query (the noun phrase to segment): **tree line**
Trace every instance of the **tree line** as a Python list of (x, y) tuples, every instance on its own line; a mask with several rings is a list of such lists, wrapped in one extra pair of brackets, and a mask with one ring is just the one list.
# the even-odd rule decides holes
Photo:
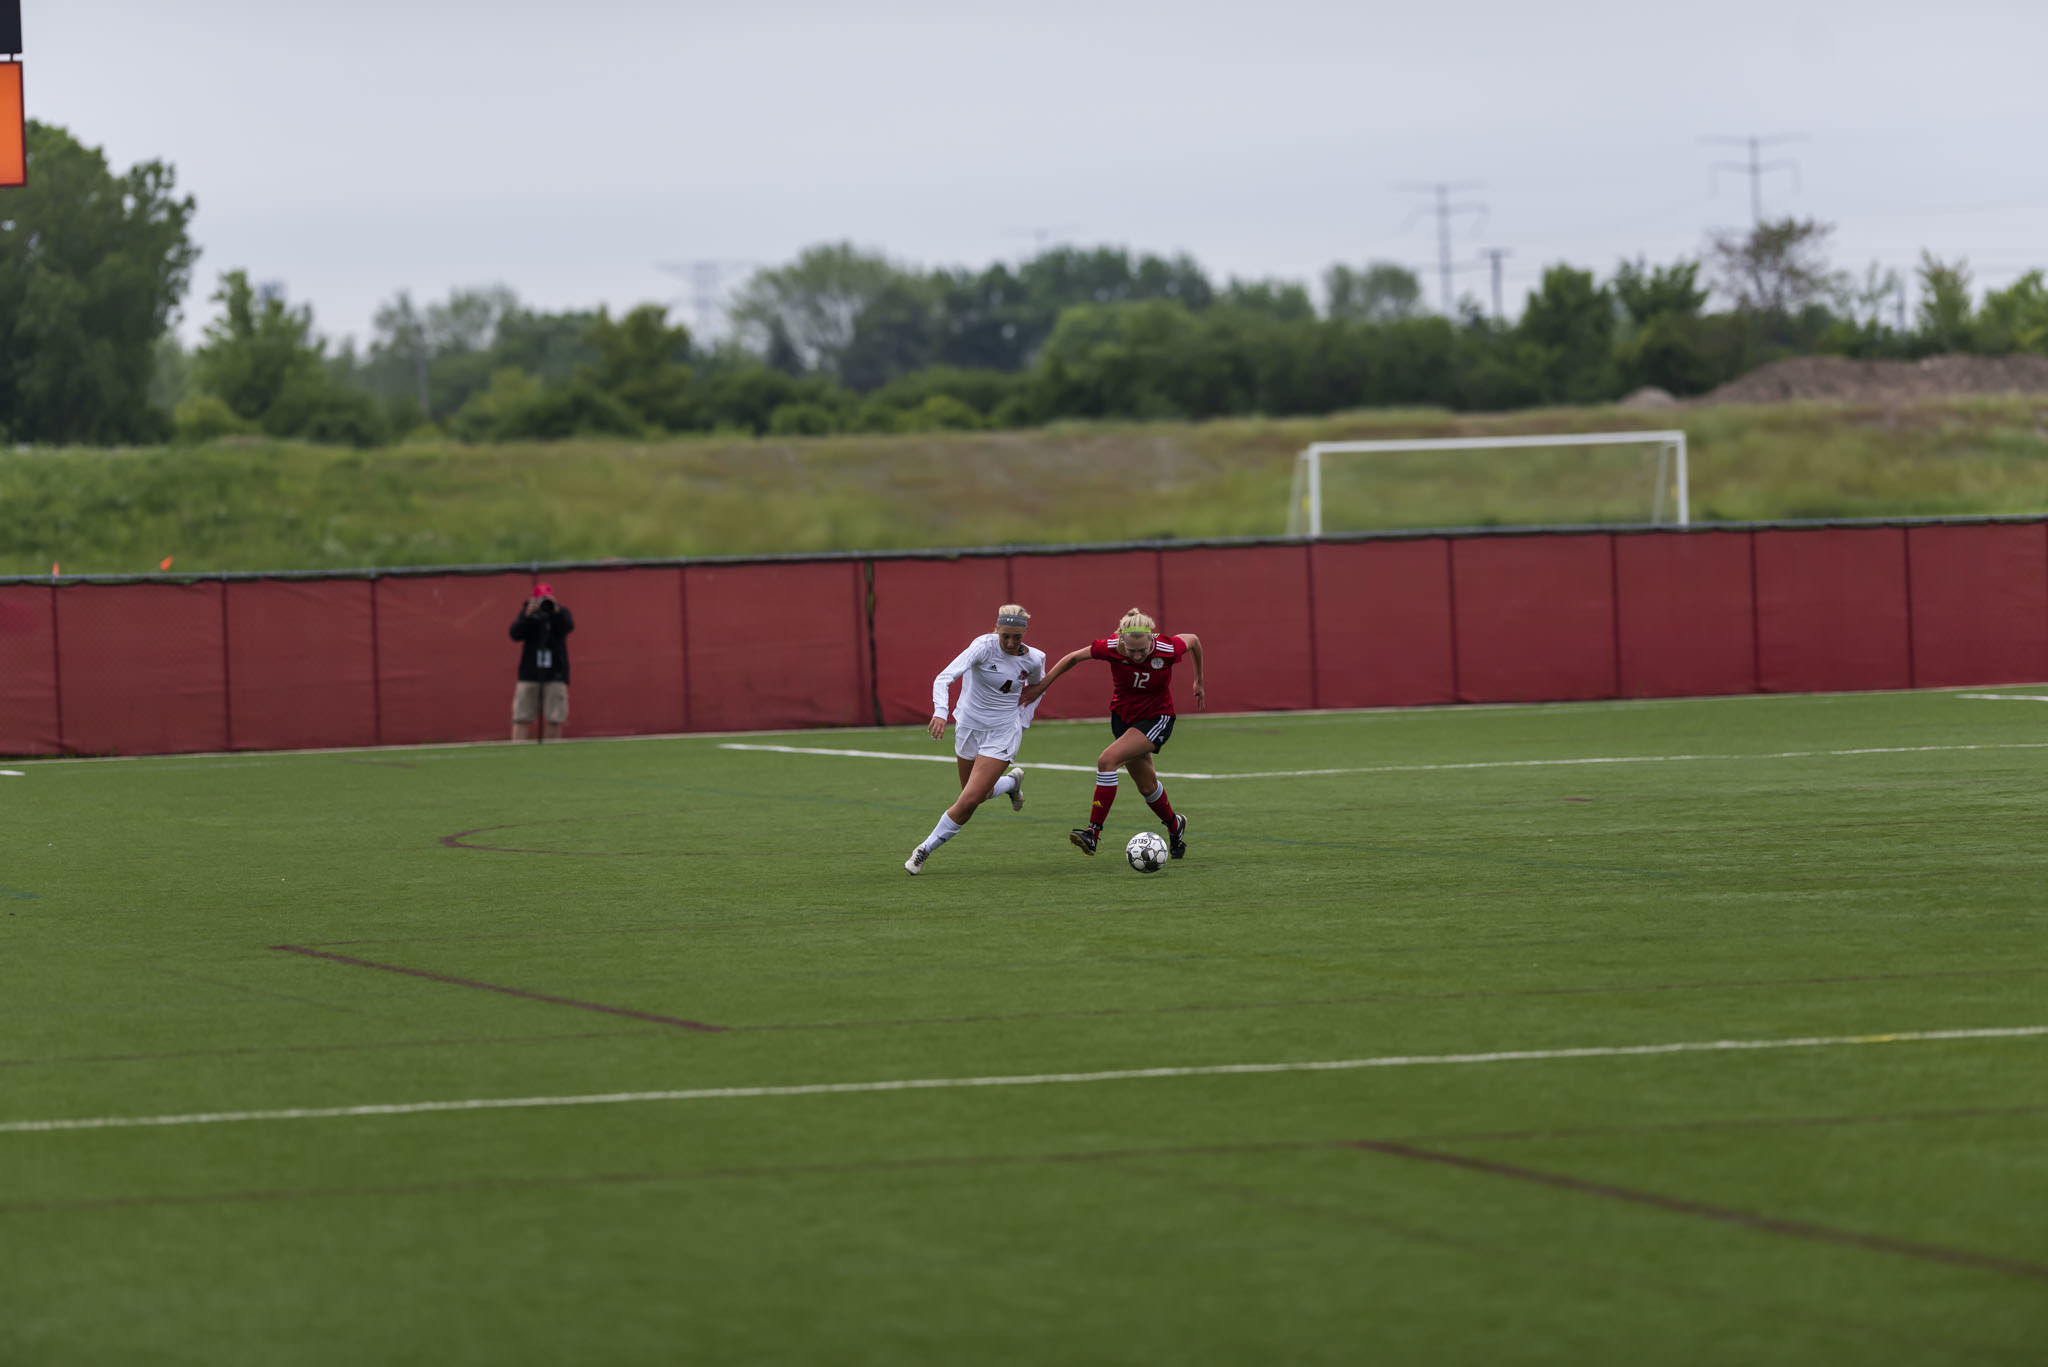
[(160, 161), (118, 172), (59, 127), (30, 124), (30, 184), (0, 201), (0, 437), (16, 441), (101, 444), (206, 440), (248, 433), (370, 447), (425, 432), (472, 442), (702, 432), (802, 435), (1033, 426), (1062, 420), (1304, 415), (1397, 404), (1488, 411), (1611, 400), (1645, 385), (1691, 396), (1784, 355), (1912, 357), (1945, 352), (2048, 352), (2048, 286), (2040, 269), (1979, 298), (1964, 264), (1922, 255), (1914, 310), (1896, 273), (1873, 268), (1857, 279), (1828, 263), (1829, 224), (1789, 218), (1711, 235), (1698, 258), (1622, 261), (1604, 278), (1569, 263), (1550, 266), (1512, 324), (1466, 299), (1452, 318), (1424, 310), (1418, 278), (1397, 263), (1333, 264), (1318, 283), (1213, 278), (1190, 257), (1059, 246), (1014, 265), (924, 270), (848, 244), (823, 244), (752, 276), (733, 300), (729, 336), (697, 339), (661, 305), (552, 312), (527, 307), (507, 286), (460, 289), (433, 303), (399, 292), (378, 309), (367, 344), (332, 346), (316, 332), (313, 311), (229, 268), (216, 278), (202, 340), (188, 352), (170, 329), (198, 256), (188, 232), (195, 205)]

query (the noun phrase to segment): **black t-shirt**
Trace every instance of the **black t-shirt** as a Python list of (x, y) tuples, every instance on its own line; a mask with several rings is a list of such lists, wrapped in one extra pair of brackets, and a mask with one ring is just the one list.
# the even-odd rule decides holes
[(509, 633), (512, 639), (521, 642), (522, 648), (517, 678), (521, 681), (568, 683), (570, 670), (565, 638), (574, 630), (574, 619), (569, 609), (559, 605), (551, 612), (539, 608), (530, 613), (523, 612), (513, 621)]

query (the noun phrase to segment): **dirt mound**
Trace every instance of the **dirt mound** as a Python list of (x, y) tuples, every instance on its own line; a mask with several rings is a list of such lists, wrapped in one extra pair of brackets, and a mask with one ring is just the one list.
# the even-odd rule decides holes
[(1642, 386), (1617, 401), (1617, 406), (1627, 409), (1665, 409), (1677, 407), (1679, 402), (1670, 392), (1658, 386)]
[(1792, 358), (1761, 367), (1710, 392), (1699, 401), (1709, 403), (1765, 403), (1806, 400), (1861, 402), (1894, 402), (1946, 396), (2048, 393), (2048, 357), (2032, 355), (1991, 357), (1944, 355), (1915, 361), (1865, 360), (1818, 356)]

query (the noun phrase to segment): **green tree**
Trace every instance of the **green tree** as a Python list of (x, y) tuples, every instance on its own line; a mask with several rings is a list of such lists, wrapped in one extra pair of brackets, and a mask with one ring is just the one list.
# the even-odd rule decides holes
[(453, 289), (446, 300), (419, 306), (405, 290), (379, 306), (372, 319), (372, 337), (364, 360), (353, 369), (352, 379), (389, 405), (403, 405), (424, 419), (448, 416), (488, 385), (494, 372), (508, 362), (497, 350), (508, 320), (520, 310), (516, 294), (503, 285)]
[(1917, 310), (1917, 338), (1926, 348), (1940, 352), (1958, 351), (1967, 347), (1972, 306), (1971, 276), (1966, 262), (1945, 263), (1924, 250), (1917, 272), (1921, 287), (1921, 297)]
[(1515, 333), (1518, 339), (1540, 349), (1541, 398), (1549, 402), (1591, 402), (1613, 397), (1618, 383), (1613, 361), (1615, 302), (1609, 290), (1595, 285), (1593, 273), (1558, 264), (1545, 271), (1540, 289), (1530, 295)]
[(1717, 270), (1718, 284), (1740, 310), (1780, 326), (1814, 305), (1827, 305), (1839, 299), (1846, 286), (1845, 278), (1829, 269), (1825, 248), (1834, 225), (1789, 218), (1759, 223), (1746, 233), (1727, 231), (1712, 234), (1710, 248)]
[(1702, 262), (1682, 259), (1668, 266), (1652, 266), (1643, 258), (1621, 262), (1609, 287), (1623, 309), (1623, 326), (1614, 345), (1620, 389), (1655, 386), (1676, 395), (1693, 395), (1712, 387), (1720, 376), (1707, 352), (1707, 331), (1701, 316), (1710, 292), (1697, 281)]
[(1421, 284), (1415, 273), (1395, 263), (1374, 261), (1360, 271), (1343, 264), (1332, 265), (1323, 276), (1326, 317), (1343, 320), (1382, 323), (1415, 317), (1421, 313)]
[(1700, 261), (1682, 259), (1669, 266), (1650, 266), (1645, 259), (1639, 258), (1633, 262), (1623, 261), (1610, 285), (1614, 295), (1634, 325), (1643, 326), (1660, 317), (1698, 317), (1709, 297), (1709, 291), (1698, 283)]
[(222, 311), (205, 329), (203, 342), (193, 354), (193, 380), (198, 392), (219, 398), (234, 414), (271, 435), (361, 446), (375, 445), (388, 437), (388, 426), (371, 395), (339, 379), (325, 361), (325, 342), (314, 335), (311, 305), (291, 306), (280, 292), (257, 292), (241, 269), (224, 272), (212, 298)]
[(856, 392), (870, 392), (899, 377), (925, 369), (939, 359), (944, 328), (939, 289), (928, 279), (905, 275), (886, 283), (859, 313), (837, 367), (838, 378)]
[(596, 359), (586, 338), (597, 317), (596, 311), (572, 310), (554, 314), (514, 305), (499, 316), (490, 352), (493, 367), (515, 366), (548, 383), (566, 382), (582, 367)]
[(176, 196), (174, 171), (161, 161), (142, 162), (117, 176), (100, 150), (84, 146), (61, 128), (31, 121), (27, 126), (28, 183), (0, 198), (0, 429), (15, 440), (55, 443), (112, 443), (162, 439), (170, 431), (169, 413), (151, 403), (158, 339), (164, 335), (187, 286), (197, 251), (187, 236), (194, 200)]
[(692, 371), (686, 362), (690, 354), (690, 336), (685, 326), (668, 324), (664, 305), (643, 303), (614, 322), (607, 309), (600, 309), (585, 338), (597, 359), (579, 372), (579, 378), (600, 392), (611, 395), (647, 425), (676, 431), (693, 426)]
[(2014, 352), (2048, 353), (2048, 285), (2044, 285), (2044, 270), (2036, 269), (2026, 273), (2005, 290), (1988, 292), (1971, 325), (1973, 349), (1988, 354), (2006, 354)]
[(311, 305), (290, 306), (281, 294), (257, 292), (242, 269), (223, 272), (212, 298), (222, 313), (205, 327), (203, 341), (193, 356), (196, 388), (219, 398), (244, 420), (261, 422), (289, 388), (306, 389), (322, 372), (323, 344), (314, 336)]
[(1284, 322), (1299, 322), (1315, 318), (1316, 313), (1306, 288), (1299, 283), (1280, 280), (1247, 281), (1231, 279), (1217, 297), (1215, 307), (1244, 310)]
[(794, 347), (805, 368), (836, 375), (844, 354), (854, 338), (857, 321), (868, 306), (906, 274), (884, 257), (844, 242), (810, 247), (792, 264), (757, 272), (741, 287), (730, 315), (735, 325), (767, 347), (779, 328)]

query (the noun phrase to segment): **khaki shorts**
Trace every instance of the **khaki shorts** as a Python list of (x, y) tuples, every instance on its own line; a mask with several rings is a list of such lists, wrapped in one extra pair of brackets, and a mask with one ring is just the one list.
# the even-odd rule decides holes
[(512, 708), (512, 722), (521, 725), (533, 724), (544, 712), (546, 721), (559, 725), (566, 721), (568, 714), (568, 685), (561, 682), (546, 682), (521, 681), (516, 684)]

